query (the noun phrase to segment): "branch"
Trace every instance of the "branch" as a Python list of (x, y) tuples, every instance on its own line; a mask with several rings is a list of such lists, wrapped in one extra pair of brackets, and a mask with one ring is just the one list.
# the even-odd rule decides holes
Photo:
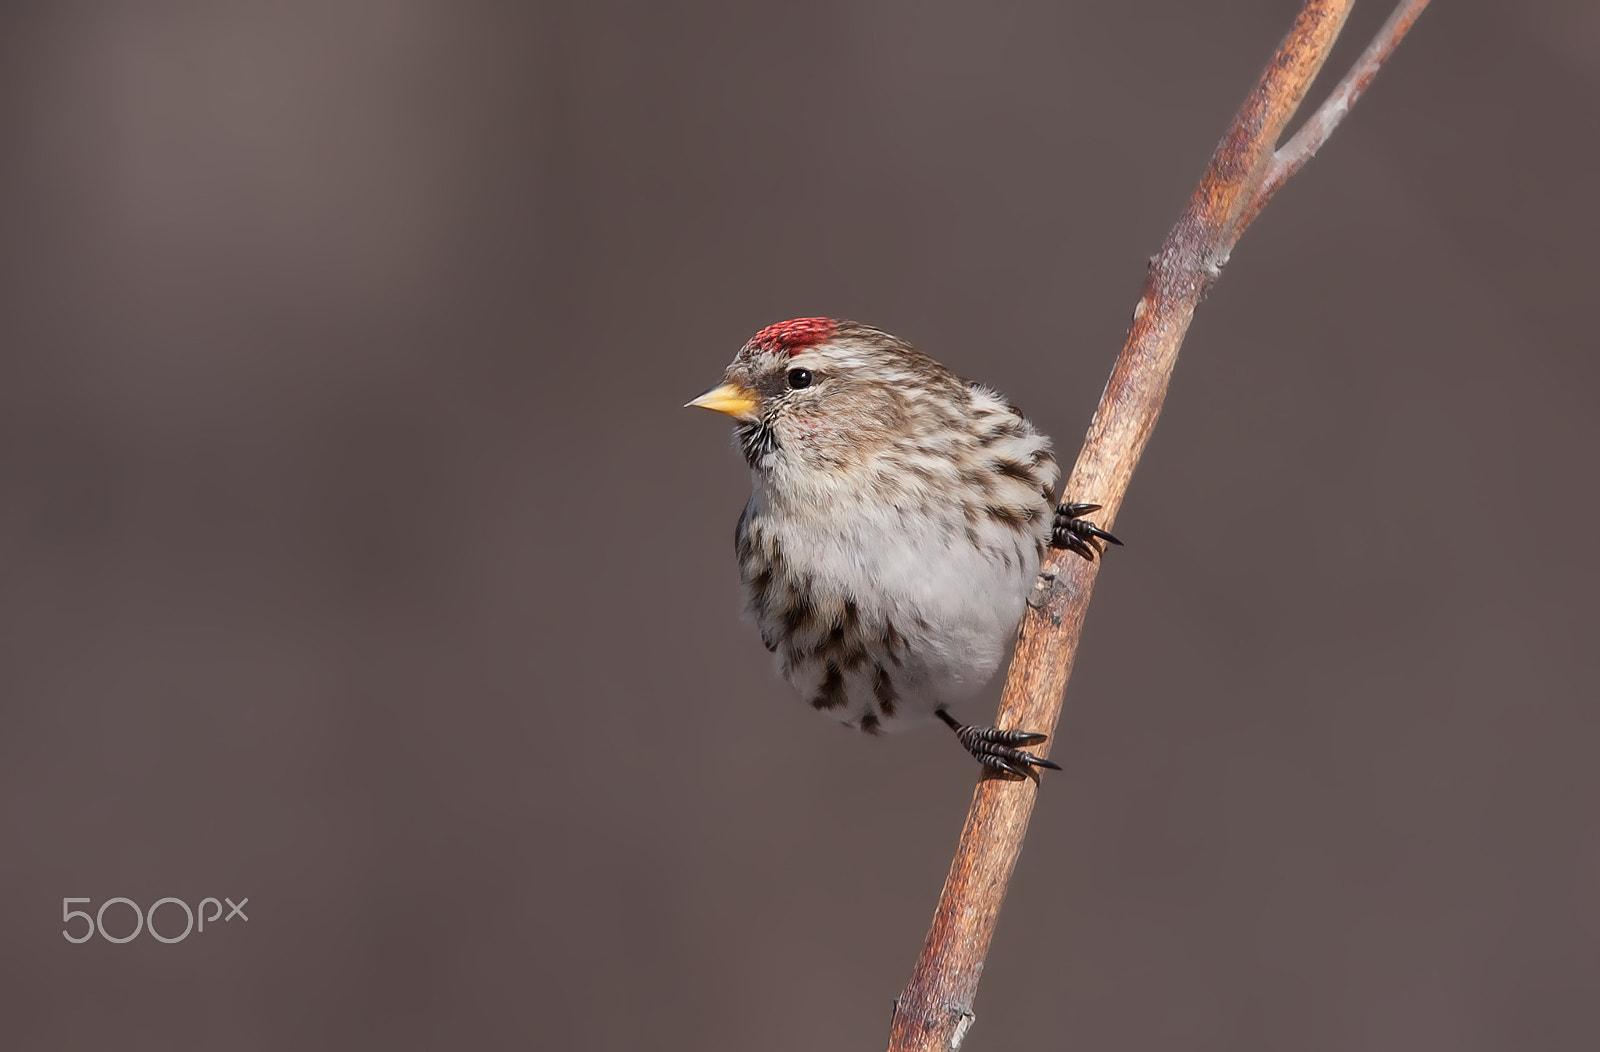
[(1318, 108), (1289, 141), (1276, 151), (1265, 178), (1254, 196), (1253, 207), (1245, 219), (1246, 225), (1287, 180), (1299, 171), (1324, 144), (1349, 110), (1365, 92), (1381, 67), (1385, 63), (1427, 5), (1428, 0), (1402, 0), (1350, 70)]
[[(1160, 411), (1181, 343), (1195, 311), (1238, 239), (1266, 202), (1323, 144), (1418, 16), (1428, 0), (1403, 0), (1370, 46), (1305, 126), (1279, 151), (1274, 147), (1332, 48), (1354, 0), (1309, 0), (1225, 134), (1187, 207), (1151, 264), (1123, 351), (1118, 358), (1064, 492), (1072, 498), (1101, 504), (1096, 521), (1110, 527)], [(972, 1006), (1001, 905), (1021, 847), (1038, 788), (1033, 782), (986, 774), (979, 784), (926, 941), (909, 982), (896, 1003), (888, 1052), (945, 1052), (958, 1048), (973, 1019)], [(1099, 563), (1054, 551), (1045, 563), (1018, 632), (1018, 642), (1003, 693), (997, 725), (1054, 734)]]

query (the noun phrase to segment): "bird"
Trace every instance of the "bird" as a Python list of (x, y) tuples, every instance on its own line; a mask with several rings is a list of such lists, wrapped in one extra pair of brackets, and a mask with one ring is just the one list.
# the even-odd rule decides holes
[(860, 322), (807, 316), (762, 328), (739, 349), (720, 384), (687, 404), (732, 416), (736, 441), (751, 471), (753, 490), (736, 524), (735, 549), (747, 606), (782, 677), (810, 706), (870, 735), (940, 720), (984, 768), (1037, 780), (1037, 768), (1061, 769), (1026, 749), (1048, 740), (1045, 734), (962, 723), (950, 707), (977, 694), (992, 676), (1016, 628), (1048, 547), (1064, 548), (1090, 560), (1120, 540), (1085, 518), (1101, 505), (1054, 501), (1060, 472), (1048, 439), (1011, 403), (987, 386), (962, 380), (906, 341)]

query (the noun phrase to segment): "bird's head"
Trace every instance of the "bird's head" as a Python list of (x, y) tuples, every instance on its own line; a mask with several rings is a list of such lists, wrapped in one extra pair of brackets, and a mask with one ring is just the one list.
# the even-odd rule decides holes
[(896, 337), (859, 323), (822, 318), (799, 318), (762, 328), (741, 348), (726, 371), (723, 383), (687, 404), (725, 413), (737, 419), (740, 445), (753, 468), (770, 469), (779, 455), (813, 468), (849, 469), (929, 422), (921, 418), (954, 401), (966, 402), (966, 387), (941, 366)]

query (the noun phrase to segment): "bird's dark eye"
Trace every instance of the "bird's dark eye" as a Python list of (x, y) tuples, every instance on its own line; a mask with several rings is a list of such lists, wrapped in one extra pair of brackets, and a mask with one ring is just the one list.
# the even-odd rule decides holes
[(813, 374), (807, 369), (791, 369), (787, 375), (788, 384), (791, 389), (802, 389), (810, 386), (813, 381)]

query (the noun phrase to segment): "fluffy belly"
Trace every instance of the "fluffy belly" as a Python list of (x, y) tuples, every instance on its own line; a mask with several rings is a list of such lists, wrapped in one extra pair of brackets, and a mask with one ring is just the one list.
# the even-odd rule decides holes
[(928, 718), (937, 709), (974, 694), (992, 676), (1014, 630), (1039, 565), (1040, 549), (1033, 537), (962, 519), (877, 514), (778, 524), (763, 515), (754, 500), (741, 519), (737, 542), (749, 603), (767, 647), (778, 655), (780, 675), (811, 705), (863, 730), (896, 729)]

